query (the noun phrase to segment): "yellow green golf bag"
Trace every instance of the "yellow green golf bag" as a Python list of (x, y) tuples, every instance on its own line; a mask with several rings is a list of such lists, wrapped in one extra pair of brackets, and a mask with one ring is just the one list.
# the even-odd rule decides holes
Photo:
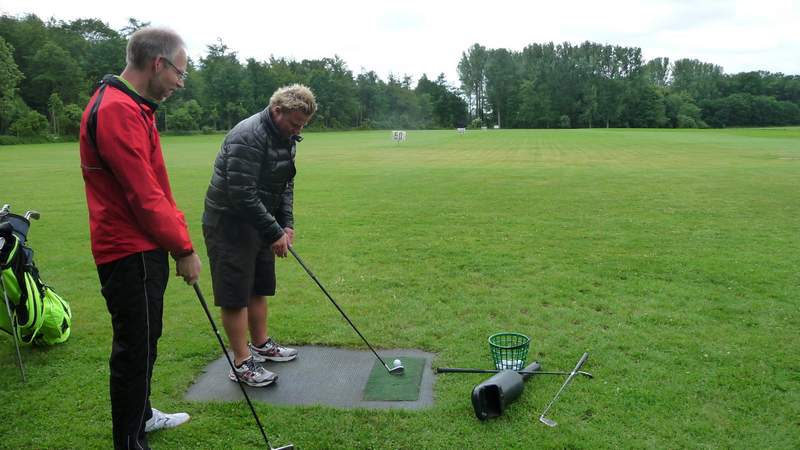
[(9, 213), (6, 206), (0, 212), (0, 289), (3, 295), (0, 299), (4, 304), (0, 309), (0, 329), (12, 335), (16, 342), (39, 345), (51, 345), (63, 342), (69, 338), (72, 314), (68, 303), (41, 280), (38, 269), (34, 263), (32, 250), (25, 243), (32, 213), (38, 218), (38, 213), (30, 212), (24, 216)]

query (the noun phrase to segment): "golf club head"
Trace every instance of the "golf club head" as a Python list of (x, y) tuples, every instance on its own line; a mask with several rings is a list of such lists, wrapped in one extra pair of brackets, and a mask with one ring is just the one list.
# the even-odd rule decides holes
[(40, 214), (38, 211), (30, 210), (25, 213), (24, 217), (28, 220), (32, 219), (37, 220), (41, 219), (40, 218)]
[(589, 378), (593, 378), (593, 375), (591, 373), (583, 371), (578, 371), (577, 373), (587, 377)]
[(9, 213), (10, 211), (10, 205), (8, 204), (4, 204), (2, 208), (0, 208), (0, 215), (5, 215)]
[(270, 446), (271, 450), (293, 450), (294, 448), (293, 444), (288, 444), (283, 446), (275, 448), (271, 447)]
[(556, 427), (558, 423), (542, 415), (539, 419), (540, 422), (550, 427)]
[(404, 372), (404, 366), (402, 365), (397, 365), (391, 368), (387, 366), (385, 366), (389, 373), (389, 374), (394, 375), (402, 375)]

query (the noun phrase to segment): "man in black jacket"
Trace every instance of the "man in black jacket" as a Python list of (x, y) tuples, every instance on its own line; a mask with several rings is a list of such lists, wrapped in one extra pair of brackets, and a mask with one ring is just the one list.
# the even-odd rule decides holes
[[(228, 133), (217, 156), (211, 181), (206, 195), (203, 228), (209, 259), (215, 302), (221, 308), (223, 325), (233, 350), (235, 367), (240, 379), (250, 386), (265, 386), (275, 382), (277, 375), (263, 368), (260, 363), (267, 361), (289, 361), (297, 357), (297, 351), (280, 345), (269, 336), (267, 324), (267, 296), (275, 295), (275, 256), (286, 257), (294, 235), (293, 202), (296, 144), (303, 139), (299, 135), (318, 107), (313, 94), (306, 86), (292, 85), (275, 90), (266, 109), (240, 122)], [(236, 382), (236, 375), (231, 371), (228, 378)]]

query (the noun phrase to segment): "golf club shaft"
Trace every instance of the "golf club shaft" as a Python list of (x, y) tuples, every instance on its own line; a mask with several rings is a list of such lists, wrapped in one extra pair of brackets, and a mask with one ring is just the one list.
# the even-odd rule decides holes
[(588, 352), (585, 352), (580, 359), (557, 393), (556, 395), (547, 406), (543, 412), (541, 413), (540, 418), (546, 415), (548, 411), (558, 398), (561, 393), (571, 381), (588, 358), (589, 356)]
[(288, 246), (289, 250), (303, 268), (316, 283), (331, 302), (337, 309), (354, 330), (369, 348), (379, 361), (383, 364), (387, 371), (391, 371), (388, 366), (369, 343), (365, 337), (360, 332), (342, 309), (336, 302), (317, 278), (312, 271), (308, 268), (300, 257), (295, 251), (292, 246)]
[(19, 346), (16, 324), (13, 316), (11, 310), (10, 303), (1, 275), (0, 277), (0, 287), (3, 291), (4, 300), (7, 312), (15, 346), (18, 364), (20, 370), (23, 383), (27, 382)]
[[(498, 373), (503, 370), (485, 369), (461, 368), (437, 368), (436, 373)], [(570, 375), (572, 372), (558, 371), (530, 371), (518, 370), (517, 373), (522, 374), (538, 375), (542, 374), (547, 375)], [(588, 377), (593, 378), (592, 374), (587, 372), (579, 371), (577, 373)]]
[(237, 384), (240, 388), (258, 425), (263, 438), (269, 449), (273, 448), (270, 444), (264, 429), (257, 414), (236, 370), (234, 365), (228, 353), (220, 334), (212, 317), (198, 283), (196, 281), (193, 286), (199, 300), (205, 312), (225, 356), (237, 380)]

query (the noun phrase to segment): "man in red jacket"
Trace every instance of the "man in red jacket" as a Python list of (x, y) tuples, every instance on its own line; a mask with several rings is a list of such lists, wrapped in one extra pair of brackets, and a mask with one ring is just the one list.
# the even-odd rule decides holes
[(177, 426), (189, 419), (186, 413), (166, 414), (151, 408), (149, 400), (151, 376), (162, 326), (163, 298), (169, 276), (169, 254), (176, 260), (176, 274), (191, 284), (198, 280), (201, 265), (190, 241), (186, 220), (173, 199), (156, 126), (155, 111), (159, 103), (183, 86), (186, 75), (187, 57), (184, 41), (174, 31), (158, 28), (143, 28), (132, 35), (127, 47), (127, 66), (120, 76), (106, 75), (83, 113), (80, 135), (80, 156), (89, 213), (91, 245), (100, 280), (102, 292), (112, 319), (113, 337), (110, 365), (110, 387), (114, 445), (116, 449), (148, 449), (146, 432)]

